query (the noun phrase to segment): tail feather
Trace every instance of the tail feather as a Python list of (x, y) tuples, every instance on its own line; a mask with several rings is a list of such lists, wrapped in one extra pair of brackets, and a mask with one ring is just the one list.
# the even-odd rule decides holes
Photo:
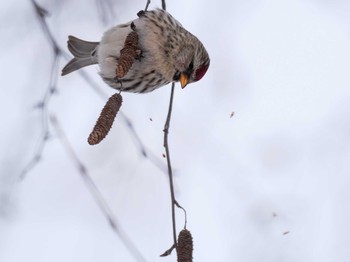
[(74, 58), (62, 69), (62, 76), (70, 73), (81, 68), (90, 65), (99, 63), (98, 62), (97, 57), (97, 53), (96, 53), (99, 42), (90, 42), (79, 39), (73, 36), (69, 36), (68, 43), (68, 47), (69, 51), (73, 54)]

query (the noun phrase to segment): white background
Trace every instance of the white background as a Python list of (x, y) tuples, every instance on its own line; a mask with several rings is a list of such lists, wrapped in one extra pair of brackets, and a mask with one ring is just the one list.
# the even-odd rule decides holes
[[(210, 54), (211, 65), (204, 79), (181, 90), (177, 85), (170, 131), (171, 157), (174, 169), (177, 201), (188, 210), (188, 229), (194, 234), (194, 261), (329, 262), (350, 260), (350, 225), (349, 194), (350, 174), (350, 5), (349, 1), (284, 0), (168, 1), (167, 10), (203, 42)], [(85, 261), (136, 261), (111, 229), (84, 183), (73, 160), (64, 149), (54, 129), (50, 127), (51, 138), (46, 144), (41, 160), (21, 183), (16, 182), (22, 170), (34, 156), (42, 131), (41, 111), (33, 108), (43, 97), (48, 85), (53, 55), (30, 1), (2, 1), (0, 11), (1, 58), (0, 63), (1, 80), (0, 187), (0, 261), (8, 262), (27, 261)], [(167, 175), (140, 154), (129, 131), (119, 115), (107, 139), (97, 146), (88, 146), (86, 139), (106, 100), (100, 98), (78, 73), (58, 78), (58, 91), (49, 102), (49, 114), (56, 115), (73, 148), (106, 199), (122, 227), (148, 261), (176, 261), (175, 253), (165, 259), (158, 256), (172, 245), (170, 201)], [(86, 40), (98, 41), (105, 30), (115, 24), (132, 20), (145, 5), (145, 1), (112, 1), (112, 18), (103, 24), (94, 0), (65, 1), (43, 0), (39, 3), (49, 11), (48, 24), (59, 45), (66, 50), (67, 35), (71, 34)], [(145, 145), (165, 164), (162, 131), (168, 105), (170, 85), (145, 95), (124, 94), (123, 112), (129, 117)], [(109, 96), (114, 92), (99, 79), (97, 66), (92, 66), (85, 70)], [(183, 212), (177, 211), (178, 231), (184, 226)], [(153, 1), (150, 8), (160, 7), (160, 2)], [(61, 58), (60, 69), (67, 62)]]

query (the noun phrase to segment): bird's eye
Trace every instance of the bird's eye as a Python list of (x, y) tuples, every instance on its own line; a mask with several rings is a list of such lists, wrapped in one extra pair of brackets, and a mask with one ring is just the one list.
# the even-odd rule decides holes
[(194, 65), (193, 64), (193, 60), (189, 65), (189, 69), (192, 70)]
[(176, 71), (173, 77), (174, 82), (175, 81), (178, 81), (180, 78), (180, 72), (178, 71)]

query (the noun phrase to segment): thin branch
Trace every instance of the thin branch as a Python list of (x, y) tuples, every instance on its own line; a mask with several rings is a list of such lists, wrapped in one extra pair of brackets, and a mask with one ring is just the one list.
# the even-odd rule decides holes
[(151, 0), (147, 0), (145, 8), (144, 12), (145, 11), (147, 11), (149, 6), (151, 2)]
[(171, 247), (162, 254), (159, 256), (162, 257), (169, 256), (171, 253), (176, 247), (176, 246), (174, 243)]
[(175, 199), (175, 205), (179, 208), (183, 210), (185, 218), (185, 222), (184, 229), (186, 229), (187, 225), (187, 214), (186, 209), (185, 209), (180, 205), (179, 204)]
[(31, 0), (32, 3), (35, 9), (37, 15), (39, 19), (41, 25), (43, 29), (44, 33), (49, 40), (52, 46), (56, 53), (59, 53), (59, 49), (58, 45), (53, 36), (51, 32), (48, 27), (47, 22), (46, 24), (45, 17), (49, 15), (48, 11), (43, 8), (36, 3), (35, 0)]
[[(175, 82), (173, 82), (171, 87), (171, 91), (168, 111), (167, 116), (164, 127), (164, 140), (163, 144), (165, 148), (168, 169), (169, 183), (171, 198), (172, 223), (173, 239), (173, 245), (161, 255), (162, 257), (170, 255), (173, 249), (177, 249), (178, 245), (177, 241), (176, 224), (176, 220), (175, 207), (181, 208), (184, 212), (185, 216), (185, 224), (184, 228), (186, 229), (187, 223), (187, 217), (186, 210), (181, 206), (179, 204), (176, 200), (175, 196), (173, 179), (173, 175), (170, 157), (170, 152), (169, 148), (168, 137), (170, 125), (172, 110), (174, 94)], [(166, 10), (166, 0), (161, 0), (163, 9)], [(178, 255), (178, 262), (179, 260), (179, 252)]]
[(145, 262), (146, 260), (142, 255), (135, 245), (125, 232), (121, 227), (115, 216), (92, 179), (87, 169), (78, 157), (69, 141), (66, 136), (58, 120), (55, 115), (51, 115), (50, 119), (53, 127), (56, 132), (59, 139), (67, 154), (72, 159), (78, 170), (80, 175), (83, 179), (87, 188), (90, 192), (100, 209), (108, 221), (110, 225), (113, 230), (119, 237), (132, 255), (136, 261), (140, 261)]
[[(144, 11), (147, 11), (149, 6), (151, 2), (151, 0), (147, 0), (146, 2), (146, 6)], [(166, 1), (165, 0), (161, 0), (162, 5), (162, 9), (166, 10)]]
[(170, 157), (170, 153), (168, 141), (168, 136), (172, 111), (174, 92), (175, 83), (173, 81), (171, 88), (170, 100), (169, 105), (168, 112), (166, 120), (164, 127), (164, 142), (163, 144), (165, 148), (168, 170), (169, 182), (171, 197), (172, 222), (173, 234), (173, 241), (176, 248), (177, 245), (176, 222), (175, 209), (175, 205), (176, 201), (175, 197), (173, 179), (172, 169)]
[(162, 9), (166, 10), (166, 1), (164, 0), (160, 1), (162, 2)]
[(33, 0), (31, 1), (35, 9), (35, 12), (45, 34), (51, 44), (53, 56), (54, 56), (51, 67), (50, 77), (48, 85), (42, 100), (34, 107), (41, 110), (42, 126), (42, 133), (41, 138), (38, 143), (38, 145), (32, 158), (24, 168), (19, 176), (19, 180), (23, 180), (28, 173), (40, 162), (46, 143), (50, 137), (48, 123), (48, 107), (49, 101), (57, 89), (57, 78), (59, 70), (59, 60), (61, 52), (48, 27), (45, 21), (45, 16), (49, 13), (41, 7)]

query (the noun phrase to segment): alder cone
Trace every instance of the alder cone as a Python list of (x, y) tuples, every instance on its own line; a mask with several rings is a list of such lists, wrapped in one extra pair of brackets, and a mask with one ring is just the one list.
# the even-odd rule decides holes
[(193, 242), (191, 233), (187, 229), (183, 229), (179, 234), (178, 238), (177, 249), (177, 261), (180, 262), (192, 262), (193, 260), (192, 256), (193, 252)]
[(115, 117), (121, 106), (122, 102), (122, 97), (118, 92), (110, 97), (106, 104), (102, 110), (98, 119), (93, 129), (88, 138), (88, 142), (90, 145), (94, 145), (100, 143), (107, 135), (113, 124)]
[(126, 38), (124, 45), (124, 47), (120, 52), (120, 56), (116, 70), (116, 76), (118, 79), (124, 77), (128, 72), (132, 66), (133, 64), (135, 59), (140, 55), (141, 51), (137, 48), (138, 42), (138, 36), (136, 32), (132, 31)]

